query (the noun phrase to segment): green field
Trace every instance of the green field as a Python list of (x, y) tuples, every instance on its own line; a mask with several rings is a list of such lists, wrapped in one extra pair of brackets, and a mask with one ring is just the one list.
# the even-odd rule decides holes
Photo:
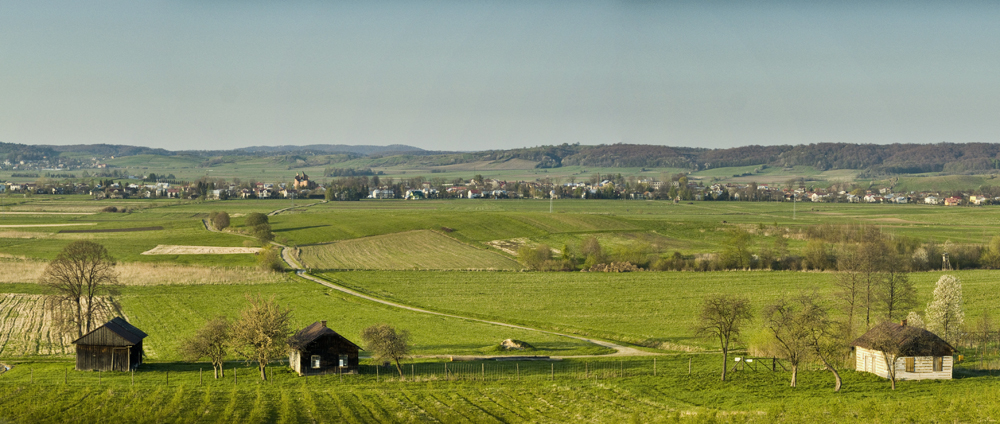
[[(48, 413), (99, 422), (98, 410), (114, 410), (112, 418), (163, 421), (329, 422), (418, 421), (465, 422), (557, 421), (644, 422), (681, 420), (734, 422), (963, 421), (995, 417), (998, 408), (990, 389), (997, 380), (960, 362), (955, 381), (903, 383), (891, 393), (885, 380), (845, 370), (845, 392), (832, 395), (828, 374), (806, 367), (798, 389), (787, 388), (788, 373), (735, 373), (732, 383), (717, 382), (716, 345), (691, 334), (701, 299), (713, 292), (748, 295), (756, 311), (779, 297), (811, 290), (830, 301), (833, 272), (758, 271), (593, 273), (523, 271), (511, 255), (489, 246), (494, 241), (545, 244), (577, 254), (584, 239), (595, 237), (609, 251), (642, 244), (654, 246), (658, 255), (715, 253), (725, 248), (732, 228), (749, 230), (753, 246), (768, 246), (786, 234), (790, 251), (800, 252), (807, 244), (799, 235), (812, 225), (870, 223), (893, 235), (940, 244), (982, 245), (999, 232), (1000, 218), (993, 207), (783, 203), (556, 200), (552, 202), (527, 200), (372, 201), (319, 203), (299, 199), (294, 208), (270, 217), (277, 242), (300, 250), (303, 261), (321, 277), (376, 298), (458, 316), (527, 326), (521, 329), (400, 309), (355, 297), (288, 274), (237, 282), (257, 261), (253, 255), (141, 255), (157, 245), (254, 246), (256, 242), (240, 234), (246, 214), (291, 208), (290, 200), (216, 201), (95, 201), (83, 196), (41, 196), (5, 200), (3, 212), (30, 212), (0, 215), (0, 264), (13, 276), (0, 282), (0, 361), (16, 367), (0, 377), (0, 392), (7, 401), (0, 420), (38, 423)], [(295, 379), (277, 362), (275, 382), (232, 387), (220, 381), (198, 387), (195, 370), (205, 364), (180, 364), (179, 344), (215, 315), (236, 316), (249, 293), (270, 296), (293, 310), (295, 328), (321, 320), (351, 340), (371, 324), (388, 323), (411, 332), (417, 369), (429, 370), (420, 382), (378, 382), (368, 373), (345, 382)], [(46, 325), (41, 289), (26, 268), (38, 270), (67, 244), (81, 238), (101, 243), (134, 274), (162, 266), (139, 283), (121, 287), (122, 313), (146, 333), (147, 365), (134, 388), (119, 374), (95, 386), (92, 373), (68, 372), (69, 385), (61, 385), (72, 349)], [(551, 368), (556, 380), (546, 380), (545, 363), (524, 363), (524, 380), (509, 379), (509, 368), (496, 368), (486, 381), (445, 381), (433, 372), (444, 364), (432, 356), (497, 355), (496, 345), (509, 337), (534, 344), (533, 355), (607, 355), (611, 349), (544, 331), (559, 332), (635, 345), (647, 353), (658, 353), (664, 372), (655, 376), (639, 372), (615, 377), (614, 366), (648, 370), (652, 357), (568, 359)], [(920, 312), (930, 298), (934, 282), (945, 272), (962, 278), (968, 324), (1000, 304), (1000, 270), (913, 272)], [(209, 232), (201, 222), (213, 211), (228, 211), (233, 218), (228, 232)], [(596, 381), (578, 376), (585, 360), (608, 372)], [(227, 274), (221, 282), (195, 281), (190, 272)], [(462, 363), (452, 369), (473, 378), (475, 363)], [(93, 213), (108, 205), (129, 208), (129, 213)], [(759, 321), (748, 329), (748, 341), (760, 335)], [(172, 385), (153, 383), (169, 369)], [(693, 359), (694, 375), (686, 375), (687, 358)], [(162, 226), (139, 232), (107, 231)], [(921, 410), (925, 405), (935, 406), (931, 416)]]
[[(834, 274), (823, 272), (651, 272), (629, 273), (537, 273), (401, 272), (333, 272), (321, 274), (326, 279), (374, 296), (438, 311), (514, 323), (658, 348), (679, 350), (712, 348), (712, 341), (694, 338), (692, 331), (701, 301), (707, 294), (735, 294), (748, 296), (758, 311), (780, 297), (812, 291), (829, 298), (834, 291)], [(958, 276), (963, 282), (966, 319), (971, 322), (1000, 303), (1000, 271), (991, 270), (945, 272)], [(916, 287), (921, 311), (931, 297), (934, 285), (943, 272), (923, 272), (909, 275)]]
[[(658, 357), (655, 377), (651, 358), (623, 360), (592, 359), (546, 363), (453, 363), (446, 379), (442, 363), (416, 363), (412, 380), (408, 374), (405, 381), (387, 376), (395, 370), (382, 368), (377, 377), (373, 366), (362, 366), (362, 375), (297, 377), (278, 364), (271, 369), (272, 382), (262, 384), (252, 377), (256, 370), (236, 363), (227, 364), (227, 378), (215, 382), (207, 371), (199, 382), (199, 364), (149, 363), (133, 376), (123, 373), (72, 372), (70, 362), (20, 362), (0, 377), (0, 395), (5, 400), (0, 419), (19, 423), (62, 422), (71, 417), (74, 422), (136, 421), (141, 422), (332, 422), (608, 422), (721, 422), (725, 423), (954, 422), (992, 421), (1000, 417), (1000, 406), (995, 399), (997, 377), (961, 371), (959, 380), (903, 383), (893, 392), (885, 381), (868, 374), (843, 371), (844, 390), (833, 394), (829, 373), (810, 370), (800, 371), (798, 388), (787, 387), (789, 372), (752, 371), (734, 372), (727, 383), (718, 382), (716, 355)], [(237, 382), (232, 379), (234, 367), (239, 368)]]
[(473, 247), (434, 231), (426, 230), (416, 230), (407, 232), (353, 239), (334, 243), (302, 247), (301, 257), (306, 267), (322, 269), (371, 269), (394, 270), (462, 269), (471, 270), (517, 270), (522, 268), (515, 261), (495, 252)]

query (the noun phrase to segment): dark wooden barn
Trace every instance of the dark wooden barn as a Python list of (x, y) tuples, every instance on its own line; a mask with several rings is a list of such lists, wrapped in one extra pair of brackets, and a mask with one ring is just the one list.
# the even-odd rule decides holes
[(289, 341), (291, 349), (289, 356), (289, 366), (300, 375), (331, 373), (357, 373), (359, 365), (359, 347), (355, 344), (326, 326), (326, 321), (316, 322), (297, 332)]
[(148, 335), (130, 324), (122, 318), (117, 317), (72, 342), (76, 347), (76, 370), (113, 371), (127, 371), (136, 369), (142, 362), (143, 354), (143, 339)]

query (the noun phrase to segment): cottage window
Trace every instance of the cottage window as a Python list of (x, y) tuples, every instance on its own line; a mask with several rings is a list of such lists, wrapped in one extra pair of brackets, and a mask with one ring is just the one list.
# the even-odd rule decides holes
[(905, 357), (905, 371), (908, 372), (915, 372), (915, 358), (911, 357), (907, 357), (906, 359)]
[(347, 367), (348, 365), (348, 355), (344, 354), (340, 354), (342, 355), (339, 355), (339, 366), (342, 367)]
[(933, 360), (933, 371), (937, 372), (943, 370), (943, 357), (934, 357)]
[(319, 355), (313, 355), (312, 354), (311, 359), (312, 368), (320, 368), (321, 366), (321, 360)]

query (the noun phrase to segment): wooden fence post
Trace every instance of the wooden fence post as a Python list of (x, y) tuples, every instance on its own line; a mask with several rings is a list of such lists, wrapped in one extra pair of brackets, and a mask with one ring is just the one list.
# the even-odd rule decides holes
[(516, 364), (516, 378), (519, 382), (520, 379), (519, 366), (519, 364)]
[(550, 363), (551, 370), (550, 371), (550, 381), (554, 381), (554, 363)]
[(103, 383), (102, 382), (102, 372), (103, 371), (99, 370), (99, 384)]
[(585, 362), (585, 378), (588, 379), (589, 379), (589, 362)]
[(692, 371), (692, 357), (689, 357), (688, 375), (690, 376)]
[(135, 369), (131, 370), (131, 385), (134, 386), (134, 370)]
[(199, 385), (202, 385), (203, 383), (203, 368), (199, 368)]
[(482, 368), (481, 375), (482, 376), (482, 380), (484, 381), (486, 380), (485, 375), (485, 363), (483, 363), (481, 364)]
[(30, 379), (29, 381), (32, 385), (33, 383), (33, 369), (31, 368), (29, 368)]
[(656, 362), (656, 357), (654, 357), (653, 360), (653, 375), (655, 376), (657, 375)]
[(376, 382), (380, 381), (379, 380), (379, 366), (376, 366)]
[(237, 384), (238, 384), (238, 368), (234, 366), (233, 372), (234, 374), (234, 385)]
[(415, 377), (414, 364), (411, 363), (411, 380), (415, 380)]

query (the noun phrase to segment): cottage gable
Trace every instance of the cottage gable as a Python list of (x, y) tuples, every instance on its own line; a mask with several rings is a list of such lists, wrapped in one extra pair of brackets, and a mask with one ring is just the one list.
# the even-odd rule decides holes
[(898, 324), (889, 322), (885, 322), (877, 325), (852, 342), (852, 346), (865, 348), (870, 350), (874, 348), (875, 337), (886, 333), (900, 348), (899, 352), (901, 357), (908, 356), (950, 356), (955, 353), (955, 349), (945, 341), (931, 332), (921, 328)]

